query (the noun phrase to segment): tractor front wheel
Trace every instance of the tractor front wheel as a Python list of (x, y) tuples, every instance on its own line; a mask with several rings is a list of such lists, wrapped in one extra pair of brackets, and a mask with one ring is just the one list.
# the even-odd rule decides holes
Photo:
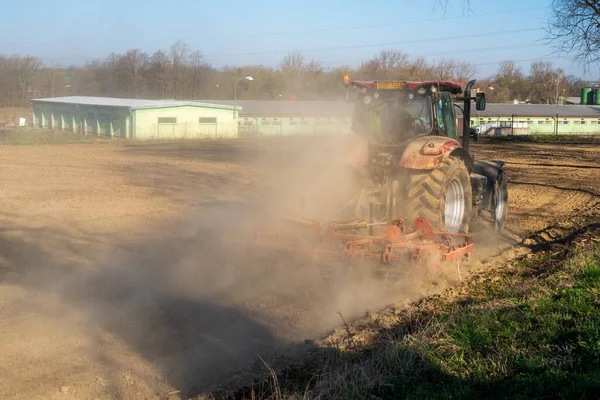
[(472, 194), (469, 173), (463, 160), (457, 157), (449, 156), (436, 169), (429, 171), (421, 171), (409, 174), (406, 187), (405, 214), (411, 222), (416, 218), (422, 216), (430, 221), (434, 229), (451, 233), (468, 233), (472, 206)]

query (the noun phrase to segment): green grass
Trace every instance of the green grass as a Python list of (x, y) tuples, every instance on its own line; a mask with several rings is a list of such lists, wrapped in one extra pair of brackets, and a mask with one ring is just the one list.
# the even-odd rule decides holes
[[(508, 266), (503, 271), (479, 277), (466, 285), (457, 298), (435, 297), (400, 315), (392, 328), (381, 329), (370, 343), (358, 349), (346, 349), (342, 346), (330, 348), (316, 348), (313, 355), (281, 375), (276, 386), (273, 378), (262, 393), (262, 398), (287, 398), (294, 394), (308, 398), (397, 399), (470, 399), (475, 398), (498, 399), (574, 399), (600, 397), (600, 245), (589, 245), (559, 254), (539, 254)], [(282, 394), (275, 395), (274, 387), (280, 385)], [(247, 396), (247, 391), (238, 393), (238, 398)]]
[(79, 144), (102, 143), (106, 143), (110, 141), (121, 141), (125, 139), (102, 136), (85, 135), (69, 132), (45, 130), (26, 128), (19, 128), (10, 130), (0, 131), (0, 144), (5, 145), (32, 145), (55, 144)]

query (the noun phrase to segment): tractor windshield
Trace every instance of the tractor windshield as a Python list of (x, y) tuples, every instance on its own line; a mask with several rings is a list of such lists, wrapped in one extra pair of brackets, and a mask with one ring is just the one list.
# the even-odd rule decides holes
[(432, 128), (431, 102), (429, 97), (406, 91), (392, 91), (386, 92), (380, 91), (359, 96), (355, 110), (352, 129), (356, 133), (367, 136), (378, 143), (398, 143), (420, 134), (424, 134), (430, 132)]

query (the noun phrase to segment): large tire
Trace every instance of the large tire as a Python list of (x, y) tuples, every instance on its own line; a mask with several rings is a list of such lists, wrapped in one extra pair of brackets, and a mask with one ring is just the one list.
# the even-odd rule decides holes
[(494, 189), (494, 193), (492, 207), (492, 211), (495, 231), (499, 233), (502, 232), (506, 223), (506, 219), (508, 210), (508, 194), (507, 181), (503, 171), (500, 171)]
[(418, 217), (423, 216), (429, 220), (434, 229), (445, 232), (456, 233), (468, 233), (471, 216), (472, 204), (472, 193), (469, 173), (462, 159), (450, 155), (436, 169), (424, 172), (410, 173), (407, 179), (405, 203), (403, 209), (409, 224)]

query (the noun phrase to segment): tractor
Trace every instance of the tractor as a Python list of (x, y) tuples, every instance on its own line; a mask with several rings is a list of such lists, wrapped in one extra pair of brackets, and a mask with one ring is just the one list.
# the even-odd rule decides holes
[[(502, 231), (506, 222), (508, 194), (502, 161), (476, 161), (469, 150), (470, 139), (477, 140), (479, 135), (470, 127), (471, 104), (474, 100), (477, 111), (486, 108), (485, 94), (472, 89), (476, 81), (470, 81), (463, 90), (461, 83), (446, 81), (409, 82), (405, 81), (352, 81), (346, 74), (343, 81), (347, 90), (357, 94), (352, 122), (353, 135), (360, 138), (358, 149), (345, 162), (352, 172), (354, 185), (340, 207), (326, 218), (313, 218), (302, 211), (275, 223), (269, 223), (268, 218), (259, 218), (251, 239), (244, 242), (256, 251), (261, 250), (277, 255), (278, 260), (294, 254), (308, 257), (336, 276), (341, 269), (367, 264), (377, 266), (374, 270), (388, 277), (400, 277), (408, 265), (425, 265), (440, 270), (444, 263), (468, 259), (475, 247), (470, 233), (472, 225), (486, 215), (496, 231)], [(462, 111), (462, 132), (458, 132), (455, 107)]]
[[(464, 91), (460, 82), (434, 81), (421, 82), (377, 81), (372, 82), (350, 81), (347, 75), (343, 80), (347, 88), (358, 93), (352, 126), (354, 132), (366, 137), (368, 141), (368, 156), (354, 166), (363, 172), (371, 182), (381, 189), (380, 198), (390, 198), (396, 206), (392, 207), (371, 204), (374, 217), (415, 219), (420, 216), (428, 219), (434, 229), (454, 233), (468, 233), (473, 222), (478, 221), (483, 214), (488, 214), (495, 230), (500, 232), (506, 223), (508, 192), (502, 161), (476, 161), (469, 149), (470, 139), (478, 140), (478, 134), (470, 126), (471, 103), (474, 99), (477, 110), (484, 110), (486, 105), (485, 94), (481, 92), (471, 93), (476, 80), (468, 82)], [(462, 112), (462, 135), (458, 132), (455, 108), (460, 108)], [(463, 102), (463, 107), (458, 106), (455, 101)]]

